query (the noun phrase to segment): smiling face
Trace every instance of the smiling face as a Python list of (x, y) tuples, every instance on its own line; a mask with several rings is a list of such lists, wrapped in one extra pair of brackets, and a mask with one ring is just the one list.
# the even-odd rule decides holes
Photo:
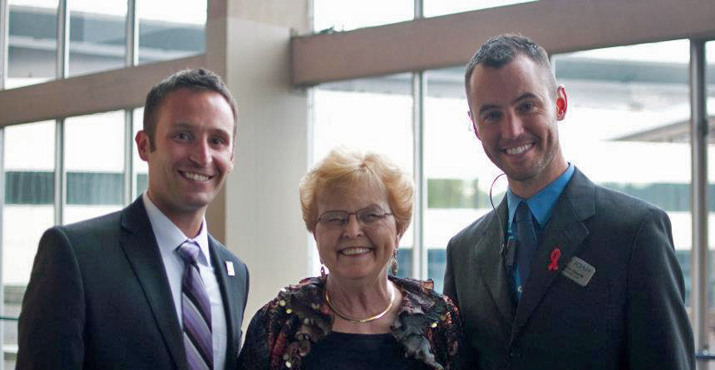
[(511, 188), (517, 195), (527, 198), (539, 191), (566, 170), (567, 165), (560, 148), (558, 136), (557, 123), (565, 117), (566, 109), (566, 93), (560, 85), (554, 93), (549, 72), (524, 55), (520, 55), (503, 67), (497, 68), (480, 65), (475, 68), (471, 76), (469, 98), (470, 114), (477, 136), (481, 141), (485, 152), (492, 162), (506, 173)]
[[(398, 247), (399, 238), (397, 233), (395, 220), (393, 216), (388, 216), (380, 220), (364, 225), (359, 222), (355, 215), (351, 215), (346, 225), (339, 227), (332, 227), (319, 222), (316, 226), (314, 234), (321, 260), (330, 270), (331, 276), (341, 279), (365, 279), (372, 280), (379, 277), (386, 279), (386, 269), (394, 252)], [(328, 211), (341, 210), (353, 212), (370, 207), (378, 206), (386, 212), (391, 213), (388, 201), (387, 191), (375, 185), (361, 183), (347, 190), (340, 187), (334, 187), (321, 192), (316, 200), (319, 216)]]
[(148, 162), (149, 174), (148, 194), (153, 203), (168, 217), (176, 223), (175, 219), (203, 217), (206, 208), (223, 186), (226, 176), (233, 169), (233, 138), (234, 120), (230, 104), (219, 94), (212, 91), (180, 89), (168, 94), (162, 102), (157, 114), (154, 142), (156, 147), (151, 151), (148, 135), (143, 130), (137, 134), (136, 141), (140, 156), (143, 160)]

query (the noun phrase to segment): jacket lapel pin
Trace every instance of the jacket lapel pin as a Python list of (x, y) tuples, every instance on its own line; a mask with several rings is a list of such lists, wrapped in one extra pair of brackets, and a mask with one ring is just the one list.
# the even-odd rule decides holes
[(560, 258), (561, 254), (561, 250), (558, 246), (552, 250), (550, 257), (551, 262), (548, 266), (548, 271), (557, 271), (558, 269), (558, 262)]
[(232, 261), (225, 261), (226, 268), (228, 276), (235, 276), (235, 273), (234, 266)]

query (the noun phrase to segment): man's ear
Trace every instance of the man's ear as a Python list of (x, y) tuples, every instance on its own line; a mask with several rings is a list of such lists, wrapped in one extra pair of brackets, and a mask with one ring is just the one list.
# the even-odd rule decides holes
[(148, 154), (150, 150), (150, 144), (148, 135), (143, 129), (137, 132), (135, 137), (135, 141), (140, 158), (144, 161), (148, 161)]
[(560, 85), (557, 88), (555, 101), (556, 105), (556, 115), (558, 122), (565, 118), (568, 106), (567, 100), (568, 100), (566, 92), (564, 86)]
[(478, 129), (477, 123), (475, 118), (470, 108), (467, 113), (470, 120), (471, 121), (474, 132), (477, 138), (481, 141), (480, 135)]

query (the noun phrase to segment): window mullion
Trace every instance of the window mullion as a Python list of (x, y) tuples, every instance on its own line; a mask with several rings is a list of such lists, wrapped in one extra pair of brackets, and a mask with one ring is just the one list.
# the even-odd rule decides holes
[(0, 0), (0, 90), (5, 89), (5, 81), (7, 80), (8, 62), (8, 53), (9, 44), (8, 40), (9, 36), (9, 4), (8, 0)]
[(57, 40), (56, 73), (56, 79), (65, 79), (68, 75), (69, 60), (70, 24), (69, 0), (59, 0), (57, 18)]
[(139, 42), (138, 37), (138, 19), (137, 4), (136, 0), (127, 0), (126, 34), (125, 66), (129, 67), (138, 65), (138, 46)]
[(690, 89), (691, 111), (691, 160), (692, 182), (691, 186), (692, 228), (691, 275), (692, 280), (691, 303), (696, 352), (701, 353), (708, 350), (708, 254), (709, 250), (708, 241), (708, 201), (707, 197), (708, 189), (707, 157), (708, 147), (708, 125), (706, 108), (705, 53), (705, 44), (703, 40), (690, 40)]
[(424, 72), (415, 72), (413, 76), (412, 92), (413, 96), (413, 152), (415, 191), (414, 213), (413, 220), (413, 233), (414, 237), (412, 259), (412, 265), (413, 267), (412, 276), (423, 280), (427, 278), (427, 249), (424, 243), (424, 217), (427, 203), (426, 200), (426, 180), (424, 174), (424, 163), (423, 159), (424, 147), (424, 98), (426, 94), (426, 81), (424, 77)]
[(124, 129), (125, 134), (124, 157), (124, 162), (123, 203), (125, 206), (129, 204), (136, 195), (136, 189), (134, 185), (135, 181), (134, 167), (133, 158), (134, 160), (133, 151), (133, 132), (134, 122), (133, 111), (130, 109), (124, 111), (125, 122)]
[(55, 160), (54, 183), (54, 220), (56, 225), (63, 225), (63, 211), (66, 204), (66, 177), (64, 152), (65, 120), (63, 119), (56, 120), (55, 133)]

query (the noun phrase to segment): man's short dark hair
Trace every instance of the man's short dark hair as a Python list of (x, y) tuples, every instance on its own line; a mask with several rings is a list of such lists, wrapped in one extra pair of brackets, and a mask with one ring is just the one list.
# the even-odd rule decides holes
[(551, 71), (551, 66), (548, 54), (544, 49), (532, 40), (524, 36), (516, 34), (504, 34), (491, 38), (482, 45), (467, 64), (465, 74), (465, 86), (467, 95), (469, 95), (469, 88), (471, 76), (475, 68), (480, 65), (498, 69), (510, 63), (519, 55), (524, 55), (547, 70), (551, 76), (552, 86), (555, 92), (556, 84), (555, 80)]
[(155, 150), (155, 135), (157, 123), (157, 116), (162, 103), (167, 96), (171, 93), (181, 89), (189, 89), (196, 92), (201, 91), (212, 91), (222, 95), (230, 106), (233, 114), (234, 124), (233, 135), (234, 143), (237, 130), (237, 120), (238, 116), (237, 105), (235, 100), (225, 84), (218, 75), (208, 70), (199, 67), (198, 69), (184, 70), (174, 73), (159, 83), (152, 87), (146, 98), (144, 110), (143, 125), (143, 129), (149, 137), (150, 146), (150, 150)]

